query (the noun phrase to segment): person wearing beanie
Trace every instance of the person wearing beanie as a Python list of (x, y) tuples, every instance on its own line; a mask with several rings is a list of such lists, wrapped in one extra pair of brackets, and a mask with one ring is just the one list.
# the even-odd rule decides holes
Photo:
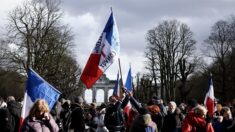
[(146, 108), (140, 108), (139, 111), (139, 115), (137, 116), (132, 124), (131, 129), (130, 127), (130, 132), (158, 132), (158, 130), (156, 124), (152, 121), (151, 116)]
[(75, 97), (74, 101), (75, 103), (71, 105), (71, 109), (72, 111), (71, 116), (71, 120), (70, 129), (74, 130), (74, 132), (84, 132), (85, 130), (85, 119), (83, 107), (83, 98), (81, 97)]

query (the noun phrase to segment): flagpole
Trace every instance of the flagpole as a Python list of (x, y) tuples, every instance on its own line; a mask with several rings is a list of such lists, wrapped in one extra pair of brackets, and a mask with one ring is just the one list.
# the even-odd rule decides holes
[(119, 69), (121, 78), (121, 85), (123, 88), (123, 80), (121, 67), (120, 60), (120, 58), (118, 58), (119, 65)]

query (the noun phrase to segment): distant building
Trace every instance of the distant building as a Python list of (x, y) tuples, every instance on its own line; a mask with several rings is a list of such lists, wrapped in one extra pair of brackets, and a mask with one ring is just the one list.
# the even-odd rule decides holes
[(100, 103), (107, 103), (108, 101), (109, 96), (111, 96), (113, 92), (113, 89), (115, 84), (115, 80), (110, 80), (105, 76), (107, 75), (103, 74), (98, 81), (94, 84), (92, 88), (88, 90), (87, 88), (84, 92), (84, 96), (83, 94), (85, 100), (86, 100), (87, 103), (95, 102), (99, 104)]

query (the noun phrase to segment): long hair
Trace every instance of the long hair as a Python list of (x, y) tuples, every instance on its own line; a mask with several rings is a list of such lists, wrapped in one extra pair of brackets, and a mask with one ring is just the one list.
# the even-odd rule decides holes
[(39, 111), (45, 113), (49, 112), (49, 108), (47, 102), (46, 101), (42, 99), (40, 99), (36, 100), (36, 101), (32, 107), (29, 113), (29, 116), (34, 117), (37, 111)]

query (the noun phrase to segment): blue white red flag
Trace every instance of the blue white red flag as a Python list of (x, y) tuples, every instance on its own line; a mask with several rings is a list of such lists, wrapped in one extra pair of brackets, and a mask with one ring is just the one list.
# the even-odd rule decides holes
[(213, 117), (214, 111), (214, 103), (215, 99), (214, 94), (214, 88), (213, 87), (212, 76), (209, 81), (209, 86), (208, 91), (205, 97), (204, 104), (207, 108), (208, 110), (209, 115), (212, 117)]
[(102, 33), (97, 42), (89, 58), (81, 76), (80, 80), (85, 84), (87, 88), (91, 88), (93, 85), (108, 68), (119, 55), (120, 47), (119, 35), (118, 30), (115, 19), (113, 15), (113, 13), (112, 12)]
[(120, 91), (119, 88), (120, 90), (119, 85), (119, 72), (117, 75), (117, 80), (115, 81), (115, 85), (113, 91), (113, 97), (114, 95), (117, 99), (119, 96)]
[(50, 109), (52, 109), (52, 108), (57, 101), (61, 93), (47, 82), (42, 78), (34, 71), (31, 69), (29, 69), (28, 73), (28, 77), (26, 89), (24, 97), (23, 108), (22, 107), (21, 118), (20, 123), (22, 124), (24, 119), (28, 116), (30, 110), (34, 103), (38, 99), (43, 99), (47, 102)]
[(125, 89), (126, 87), (128, 91), (132, 91), (132, 80), (131, 71), (131, 67), (130, 67), (126, 80), (125, 85)]
[[(128, 90), (126, 91), (133, 92), (132, 89), (132, 81), (131, 70), (131, 66), (130, 69), (129, 69), (125, 84), (125, 88)], [(126, 113), (127, 117), (129, 117), (130, 111), (132, 106), (130, 102), (130, 100), (124, 109), (124, 113)]]

